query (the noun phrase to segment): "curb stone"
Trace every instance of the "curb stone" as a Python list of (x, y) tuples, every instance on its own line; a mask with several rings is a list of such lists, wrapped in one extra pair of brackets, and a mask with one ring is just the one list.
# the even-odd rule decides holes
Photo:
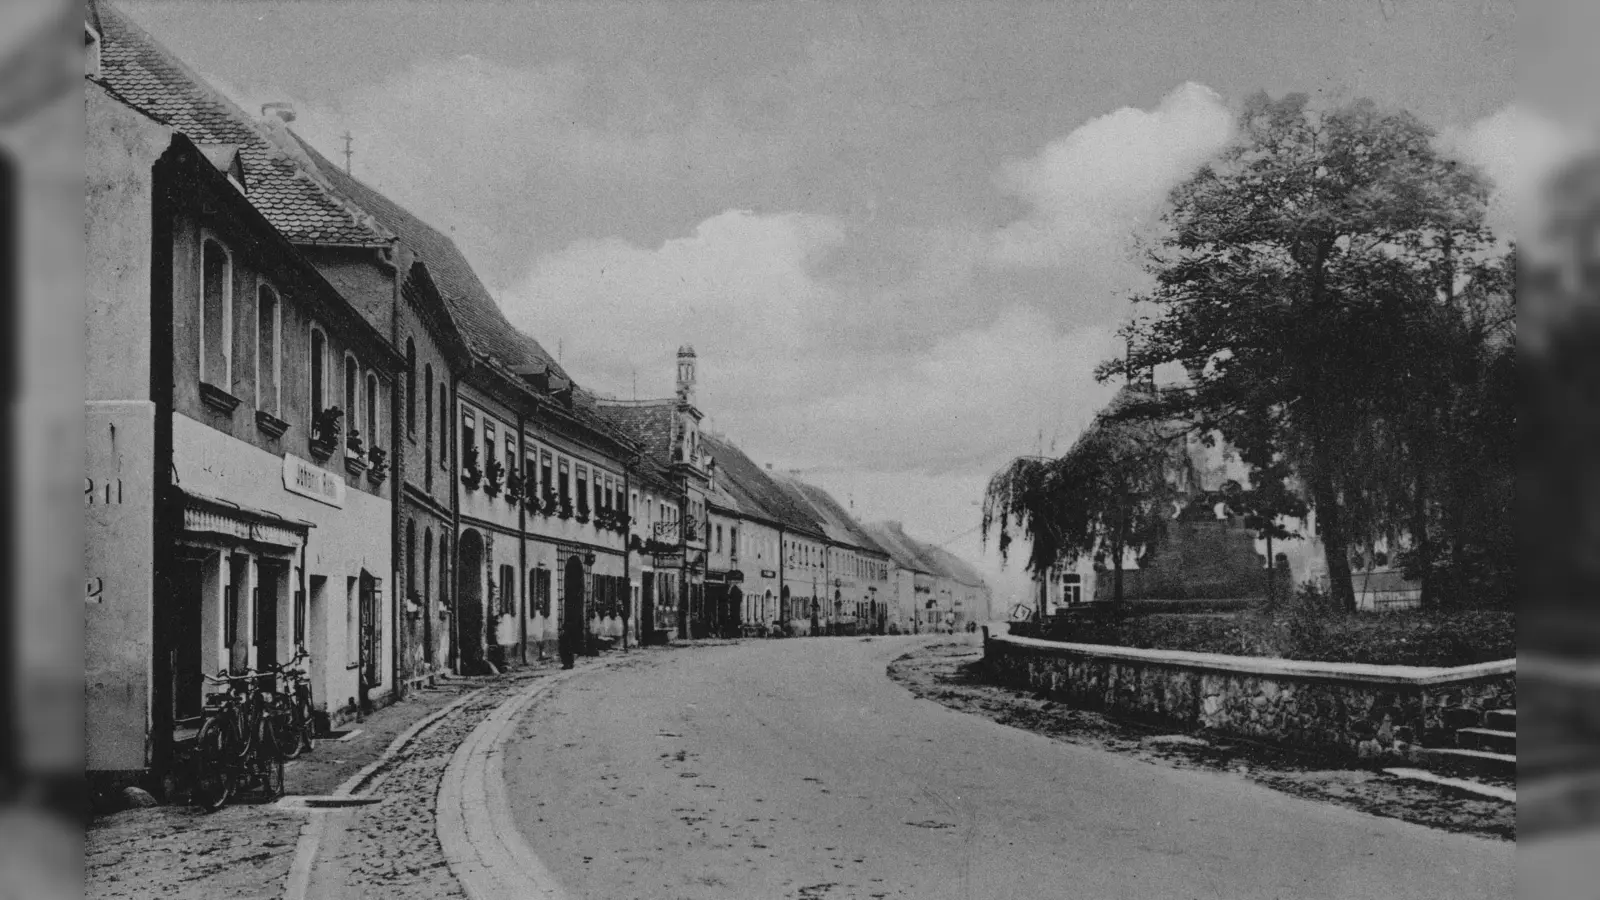
[[(377, 758), (340, 784), (333, 792), (333, 796), (351, 796), (368, 783), (377, 772), (396, 757), (423, 731), (483, 693), (489, 686), (484, 686), (468, 692), (450, 703), (417, 721), (395, 737)], [(282, 900), (305, 900), (327, 823), (330, 811), (314, 810), (302, 826)]]
[(513, 732), (519, 714), (542, 694), (576, 675), (612, 665), (610, 660), (579, 670), (570, 670), (543, 680), (501, 704), (463, 740), (452, 755), (441, 781), (436, 803), (436, 831), (448, 865), (470, 900), (568, 900), (568, 896), (515, 827), (504, 783), (504, 746)]

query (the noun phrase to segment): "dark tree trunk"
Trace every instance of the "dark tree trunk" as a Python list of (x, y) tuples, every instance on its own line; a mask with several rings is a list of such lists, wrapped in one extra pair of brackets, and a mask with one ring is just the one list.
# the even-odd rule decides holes
[(1419, 604), (1424, 609), (1432, 609), (1435, 603), (1432, 574), (1432, 544), (1427, 522), (1427, 509), (1429, 485), (1427, 474), (1427, 467), (1425, 463), (1417, 465), (1411, 527), (1414, 552), (1420, 564), (1419, 589)]
[(1318, 530), (1324, 545), (1326, 563), (1328, 568), (1331, 596), (1341, 609), (1353, 612), (1356, 608), (1348, 551), (1348, 541), (1332, 479), (1325, 468), (1319, 465), (1311, 480), (1313, 496), (1316, 504)]

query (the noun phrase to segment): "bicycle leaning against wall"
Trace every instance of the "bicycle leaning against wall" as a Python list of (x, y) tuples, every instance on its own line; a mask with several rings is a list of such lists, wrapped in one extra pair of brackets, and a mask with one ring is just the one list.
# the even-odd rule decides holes
[(275, 665), (266, 672), (282, 682), (268, 697), (270, 713), (273, 718), (279, 739), (280, 755), (285, 759), (293, 759), (314, 748), (315, 724), (310, 679), (306, 668), (295, 664), (310, 661), (309, 655), (302, 646), (288, 664)]
[(203, 710), (204, 719), (197, 735), (194, 753), (194, 803), (208, 810), (220, 809), (234, 794), (254, 788), (270, 799), (283, 795), (284, 771), (282, 745), (268, 692), (260, 687), (261, 674), (250, 668), (240, 673), (220, 672), (218, 676), (205, 676), (206, 683), (226, 686), (226, 691), (207, 693)]

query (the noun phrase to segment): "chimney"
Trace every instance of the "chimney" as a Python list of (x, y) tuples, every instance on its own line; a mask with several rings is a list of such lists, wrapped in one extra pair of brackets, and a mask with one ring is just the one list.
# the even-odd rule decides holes
[(285, 124), (291, 123), (297, 119), (292, 104), (287, 102), (278, 101), (265, 103), (261, 107), (261, 114), (263, 118), (270, 118), (275, 117)]

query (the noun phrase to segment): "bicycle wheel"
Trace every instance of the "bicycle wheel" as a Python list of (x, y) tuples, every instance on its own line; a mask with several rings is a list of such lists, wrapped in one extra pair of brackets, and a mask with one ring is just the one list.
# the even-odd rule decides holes
[(224, 728), (219, 720), (212, 718), (204, 722), (197, 736), (194, 757), (195, 764), (193, 799), (195, 804), (209, 811), (220, 809), (228, 800), (234, 788), (234, 755), (230, 750)]
[(308, 697), (296, 698), (292, 705), (293, 723), (291, 738), (296, 745), (295, 755), (304, 752), (310, 752), (315, 748), (314, 739), (315, 723)]
[(254, 760), (259, 778), (267, 799), (274, 799), (283, 795), (285, 770), (284, 755), (274, 717), (270, 715), (262, 715)]
[(273, 695), (270, 715), (278, 741), (278, 753), (284, 760), (290, 760), (299, 756), (302, 750), (298, 735), (298, 728), (296, 720), (296, 710), (292, 701), (283, 695)]

